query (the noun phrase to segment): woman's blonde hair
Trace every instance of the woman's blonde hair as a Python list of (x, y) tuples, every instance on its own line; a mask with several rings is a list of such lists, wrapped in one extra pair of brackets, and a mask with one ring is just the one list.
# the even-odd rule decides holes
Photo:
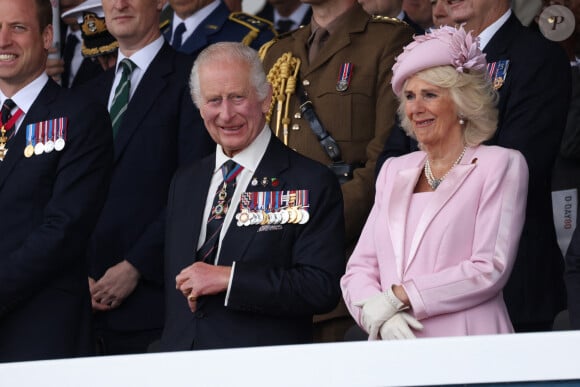
[[(497, 129), (498, 111), (496, 106), (498, 99), (498, 94), (493, 88), (486, 72), (475, 71), (471, 72), (459, 72), (450, 65), (438, 66), (423, 70), (415, 74), (419, 79), (441, 88), (448, 90), (455, 107), (459, 119), (464, 119), (464, 140), (467, 146), (476, 146), (491, 138)], [(402, 127), (409, 136), (415, 138), (410, 121), (405, 114), (405, 108), (406, 100), (403, 92), (401, 96), (398, 112)], [(404, 89), (409, 79), (404, 82), (403, 91)]]

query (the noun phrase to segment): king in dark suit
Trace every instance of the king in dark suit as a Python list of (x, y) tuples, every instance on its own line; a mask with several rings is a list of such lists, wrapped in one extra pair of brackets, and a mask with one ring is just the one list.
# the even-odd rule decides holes
[[(114, 170), (106, 202), (90, 242), (88, 253), (96, 332), (101, 354), (109, 354), (145, 352), (149, 344), (159, 338), (163, 324), (164, 309), (163, 296), (163, 221), (158, 221), (164, 209), (171, 178), (178, 166), (198, 159), (210, 153), (214, 145), (204, 129), (199, 114), (190, 97), (188, 79), (193, 60), (189, 56), (176, 52), (164, 40), (159, 31), (158, 22), (161, 7), (156, 0), (137, 0), (131, 9), (123, 2), (104, 0), (103, 6), (109, 31), (119, 42), (118, 64), (88, 86), (86, 90), (108, 106), (118, 125), (117, 133), (114, 139)], [(122, 64), (129, 60), (135, 67), (129, 79), (129, 100), (120, 119), (116, 109), (115, 95), (122, 95)], [(127, 26), (123, 15), (137, 13), (143, 22)]]
[[(3, 58), (0, 73), (0, 98), (3, 104), (0, 161), (0, 280), (0, 361), (15, 361), (60, 358), (87, 354), (89, 341), (90, 300), (86, 277), (85, 248), (105, 198), (113, 158), (111, 124), (105, 108), (91, 103), (87, 99), (61, 88), (44, 73), (48, 50), (52, 44), (51, 5), (50, 0), (0, 0), (0, 26), (3, 36), (0, 50)], [(25, 24), (26, 28), (8, 27)]]
[(167, 214), (165, 268), (167, 315), (160, 348), (164, 350), (180, 350), (305, 343), (312, 341), (312, 315), (332, 310), (340, 296), (339, 279), (344, 270), (344, 226), (342, 197), (338, 182), (328, 168), (296, 153), (282, 144), (265, 123), (265, 113), (269, 110), (271, 90), (256, 52), (240, 43), (218, 43), (209, 47), (199, 55), (192, 74), (193, 96), (211, 136), (218, 144), (216, 153), (198, 163), (179, 170), (173, 180), (169, 195)]

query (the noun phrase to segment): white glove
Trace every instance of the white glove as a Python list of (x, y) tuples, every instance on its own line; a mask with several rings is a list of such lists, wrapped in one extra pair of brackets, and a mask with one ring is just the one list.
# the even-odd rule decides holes
[(361, 320), (363, 327), (369, 335), (369, 340), (375, 340), (379, 339), (379, 330), (381, 326), (398, 312), (408, 308), (394, 294), (390, 287), (386, 292), (382, 292), (368, 298), (368, 299), (354, 303), (354, 305), (362, 308), (361, 313)]
[(394, 340), (409, 339), (416, 338), (412, 330), (423, 330), (423, 325), (411, 315), (405, 312), (399, 312), (393, 316), (380, 327), (380, 335), (383, 340)]

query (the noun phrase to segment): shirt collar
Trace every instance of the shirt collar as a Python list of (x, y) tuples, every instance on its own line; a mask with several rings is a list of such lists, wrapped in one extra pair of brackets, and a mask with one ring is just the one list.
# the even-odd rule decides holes
[[(244, 167), (245, 171), (255, 172), (265, 152), (271, 137), (271, 131), (268, 125), (265, 125), (260, 133), (251, 144), (233, 157), (232, 158), (235, 162)], [(214, 173), (216, 173), (226, 161), (230, 159), (229, 157), (224, 154), (222, 146), (218, 144), (216, 147), (216, 160)]]
[(190, 16), (184, 20), (180, 18), (174, 13), (173, 17), (172, 26), (172, 37), (175, 31), (175, 30), (179, 24), (183, 22), (186, 28), (184, 35), (190, 35), (220, 4), (220, 0), (214, 0), (214, 1), (200, 9)]
[[(331, 35), (341, 30), (345, 23), (350, 19), (350, 15), (353, 10), (353, 8), (359, 6), (357, 2), (354, 2), (353, 5), (346, 10), (325, 27), (329, 35)], [(313, 35), (316, 30), (320, 27), (313, 18), (310, 23), (311, 25), (311, 35)]]
[[(14, 94), (11, 98), (15, 103), (23, 112), (25, 115), (30, 109), (30, 108), (46, 84), (48, 80), (48, 76), (44, 72), (34, 80)], [(2, 103), (7, 98), (0, 90), (0, 96)]]
[(310, 8), (309, 4), (300, 3), (300, 5), (290, 16), (286, 17), (281, 16), (275, 8), (274, 11), (274, 22), (275, 26), (279, 20), (292, 20), (295, 26), (300, 26), (306, 14)]
[(492, 38), (503, 25), (510, 17), (512, 13), (511, 9), (507, 9), (509, 10), (505, 13), (498, 19), (493, 23), (486, 28), (479, 34), (480, 44), (480, 49), (483, 50)]
[[(157, 39), (147, 45), (134, 53), (133, 53), (129, 59), (136, 64), (139, 69), (143, 72), (145, 72), (155, 57), (162, 47), (164, 43), (164, 37), (160, 35)], [(116, 72), (118, 71), (121, 61), (127, 57), (119, 50), (118, 55), (116, 67)]]

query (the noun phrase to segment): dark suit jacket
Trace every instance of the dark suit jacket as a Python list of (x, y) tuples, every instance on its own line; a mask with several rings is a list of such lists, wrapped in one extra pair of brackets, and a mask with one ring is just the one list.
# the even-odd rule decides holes
[[(554, 228), (551, 201), (551, 170), (560, 145), (570, 98), (570, 66), (563, 50), (556, 44), (525, 27), (512, 15), (493, 37), (484, 49), (489, 63), (509, 58), (509, 68), (505, 82), (499, 90), (499, 117), (498, 128), (493, 138), (486, 143), (517, 149), (525, 156), (529, 169), (529, 185), (526, 218), (515, 265), (509, 281), (504, 290), (504, 296), (512, 321), (516, 327), (520, 324), (550, 322), (559, 311), (565, 308), (566, 302), (562, 277), (563, 269), (562, 255), (558, 247)], [(385, 146), (381, 159), (400, 155), (411, 150), (417, 150), (417, 143), (405, 135), (401, 128), (393, 131)]]
[[(0, 224), (0, 275), (0, 361), (15, 361), (69, 357), (79, 355), (82, 344), (87, 344), (89, 331), (86, 323), (91, 314), (84, 254), (89, 236), (93, 229), (105, 198), (113, 156), (110, 119), (104, 107), (96, 105), (49, 80), (27, 113), (18, 133), (8, 144), (9, 151), (0, 166), (0, 213), (2, 217)], [(66, 145), (63, 150), (25, 158), (23, 153), (26, 143), (26, 125), (60, 117), (68, 117), (68, 129)]]
[(228, 304), (224, 306), (225, 293), (198, 298), (198, 310), (192, 314), (183, 295), (175, 289), (175, 277), (184, 268), (193, 264), (206, 199), (216, 156), (210, 156), (199, 163), (180, 170), (173, 180), (169, 197), (166, 236), (166, 267), (165, 271), (167, 306), (166, 324), (161, 343), (161, 350), (181, 350), (306, 343), (312, 340), (312, 314), (327, 312), (336, 305), (340, 297), (339, 280), (344, 271), (344, 227), (342, 198), (339, 184), (329, 169), (292, 151), (273, 136), (255, 174), (256, 178), (277, 177), (281, 183), (276, 187), (247, 186), (247, 191), (308, 189), (310, 201), (310, 221), (303, 225), (288, 224), (260, 232), (260, 226), (238, 227), (234, 221), (229, 227), (222, 243), (218, 264), (229, 266), (236, 262)]
[[(214, 43), (225, 41), (241, 42), (252, 30), (239, 23), (229, 20), (230, 11), (223, 0), (218, 7), (201, 23), (190, 37), (184, 41), (179, 51), (192, 55), (195, 57), (206, 47)], [(257, 36), (252, 41), (250, 46), (257, 50), (265, 43), (271, 40), (275, 35), (272, 27), (264, 23), (265, 24), (259, 25), (260, 30)], [(172, 31), (172, 25), (170, 24), (164, 31), (164, 35), (167, 41), (171, 43)]]
[(89, 81), (103, 73), (104, 71), (101, 65), (97, 61), (90, 58), (84, 58), (79, 69), (75, 75), (71, 87), (76, 87), (81, 85)]
[[(192, 57), (178, 53), (165, 43), (148, 68), (130, 101), (120, 129), (114, 141), (115, 154), (113, 175), (106, 202), (91, 241), (88, 255), (91, 276), (97, 281), (107, 269), (125, 259), (135, 266), (142, 276), (137, 287), (118, 309), (95, 314), (97, 323), (107, 328), (122, 331), (135, 331), (163, 327), (163, 222), (156, 222), (165, 206), (171, 178), (178, 165), (196, 160), (210, 153), (215, 147), (204, 128), (198, 111), (193, 104), (188, 85), (188, 80), (192, 65)], [(114, 80), (114, 67), (88, 85), (88, 91), (106, 103)]]
[(415, 34), (418, 35), (422, 35), (425, 33), (425, 29), (423, 28), (411, 19), (409, 17), (407, 13), (405, 11), (403, 21), (407, 23), (414, 31)]

